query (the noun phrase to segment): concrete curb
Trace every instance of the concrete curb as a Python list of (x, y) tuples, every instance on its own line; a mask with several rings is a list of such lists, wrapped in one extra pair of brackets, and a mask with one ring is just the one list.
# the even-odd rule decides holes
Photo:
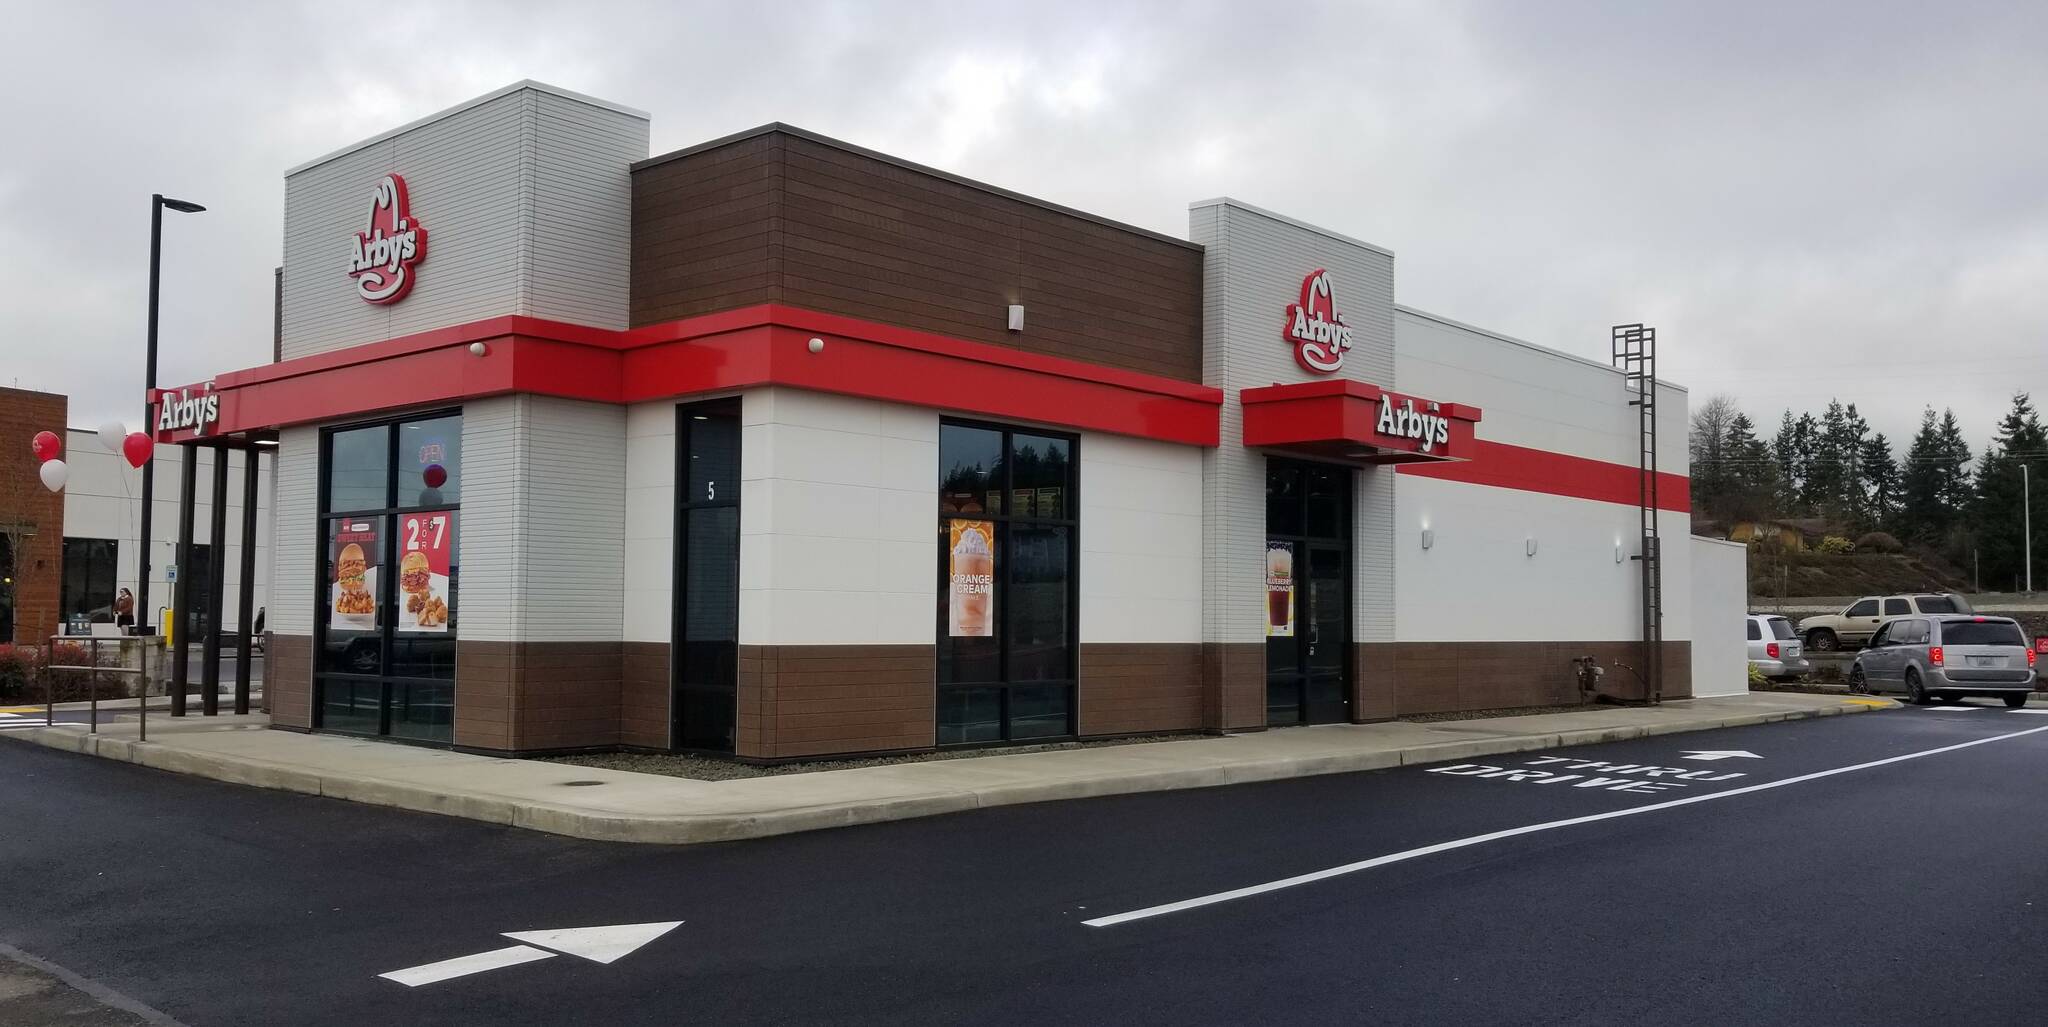
[(7, 733), (47, 747), (230, 783), (463, 818), (591, 840), (672, 845), (728, 841), (924, 817), (991, 807), (1112, 795), (1225, 786), (1450, 761), (1542, 749), (1599, 744), (1660, 735), (1755, 725), (1896, 708), (1900, 704), (1884, 699), (1885, 705), (1850, 705), (1734, 715), (1707, 720), (1591, 728), (1555, 733), (1484, 738), (1304, 757), (1255, 759), (1076, 780), (1055, 778), (1027, 783), (952, 789), (750, 813), (639, 815), (480, 794), (447, 795), (412, 783), (325, 773), (248, 757), (227, 757), (85, 732), (74, 727), (36, 727)]

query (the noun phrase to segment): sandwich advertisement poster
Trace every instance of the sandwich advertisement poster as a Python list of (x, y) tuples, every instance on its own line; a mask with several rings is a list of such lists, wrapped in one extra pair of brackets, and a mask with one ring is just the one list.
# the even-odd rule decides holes
[(453, 511), (426, 511), (397, 515), (399, 557), (396, 630), (406, 632), (444, 633), (448, 630), (451, 565), (457, 514)]
[(381, 518), (339, 519), (331, 523), (329, 557), (330, 576), (328, 603), (328, 626), (330, 630), (353, 631), (373, 630), (377, 624), (376, 594), (378, 554), (382, 552), (379, 527)]

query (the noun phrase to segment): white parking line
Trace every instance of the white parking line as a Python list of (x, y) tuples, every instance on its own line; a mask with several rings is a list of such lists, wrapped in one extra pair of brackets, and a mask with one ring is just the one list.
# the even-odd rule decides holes
[(1973, 711), (1990, 708), (1980, 706), (1968, 705), (1940, 705), (1924, 707), (1930, 711)]
[(2006, 712), (2014, 713), (2042, 715), (2048, 715), (2048, 708), (2023, 707), (2019, 708), (2010, 709)]
[(1985, 744), (2047, 732), (2045, 726), (1738, 788), (1647, 805), (1502, 830), (1416, 848), (1270, 882), (1082, 921), (1088, 927), (1107, 927), (1326, 880), (1356, 872), (1513, 837), (1654, 812), (1752, 793), (1955, 751)]

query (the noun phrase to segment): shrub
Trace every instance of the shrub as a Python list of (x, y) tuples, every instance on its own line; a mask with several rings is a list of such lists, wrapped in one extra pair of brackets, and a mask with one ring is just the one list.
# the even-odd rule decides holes
[(1904, 545), (1895, 537), (1882, 531), (1874, 531), (1865, 534), (1856, 540), (1855, 549), (1864, 551), (1891, 554), (1904, 552)]
[(1773, 685), (1759, 668), (1752, 664), (1748, 668), (1748, 687), (1752, 690), (1771, 690)]
[(38, 662), (38, 651), (33, 647), (0, 644), (0, 702), (9, 703), (24, 701), (28, 695), (31, 683), (35, 681)]
[(1823, 538), (1818, 548), (1819, 552), (1826, 555), (1842, 555), (1854, 551), (1855, 545), (1848, 539), (1841, 536), (1830, 535)]
[[(42, 649), (34, 646), (0, 645), (0, 704), (37, 704), (53, 699), (57, 702), (82, 701), (92, 696), (95, 690), (89, 673), (74, 671), (48, 671), (44, 669)], [(51, 648), (50, 656), (53, 666), (86, 666), (92, 663), (89, 647), (75, 643), (60, 643)], [(124, 685), (112, 675), (108, 675), (96, 688), (100, 698), (106, 699), (118, 694)], [(102, 650), (101, 664), (111, 666), (117, 662), (112, 652)]]

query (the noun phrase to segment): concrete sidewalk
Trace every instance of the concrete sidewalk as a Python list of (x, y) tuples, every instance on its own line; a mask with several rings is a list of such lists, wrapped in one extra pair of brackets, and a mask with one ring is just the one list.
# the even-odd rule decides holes
[(1661, 706), (1443, 722), (1321, 726), (1172, 741), (904, 764), (710, 782), (533, 761), (495, 758), (373, 741), (266, 730), (267, 716), (152, 719), (149, 742), (137, 742), (131, 715), (91, 736), (77, 725), (10, 730), (0, 736), (217, 780), (500, 823), (588, 839), (668, 844), (722, 841), (932, 815), (1000, 805), (1148, 791), (1204, 787), (1364, 770), (1897, 707), (1891, 700), (1788, 693), (1756, 693), (1742, 696), (1669, 702)]

